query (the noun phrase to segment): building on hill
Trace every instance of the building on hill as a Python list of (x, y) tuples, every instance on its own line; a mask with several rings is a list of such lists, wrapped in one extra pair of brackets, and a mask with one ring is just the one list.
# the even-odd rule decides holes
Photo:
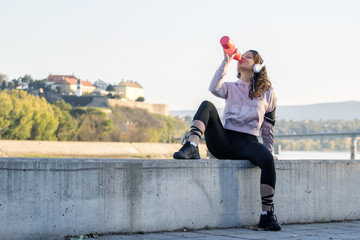
[(115, 89), (118, 94), (119, 94), (121, 98), (124, 98), (130, 101), (134, 101), (138, 99), (139, 98), (144, 97), (144, 90), (142, 86), (137, 82), (131, 81), (126, 81), (122, 80), (116, 87)]
[[(71, 75), (49, 75), (45, 82), (45, 86), (50, 86), (52, 91), (53, 90), (57, 89), (62, 94), (72, 95), (76, 94), (78, 85), (78, 80), (75, 76)], [(96, 88), (95, 86), (88, 81), (80, 81), (81, 85), (81, 90), (82, 94), (91, 94)]]
[(109, 94), (109, 91), (104, 90), (100, 88), (96, 87), (96, 89), (90, 94), (92, 95), (105, 96)]
[(96, 87), (105, 91), (107, 88), (109, 84), (104, 81), (100, 79), (98, 80), (94, 83), (95, 87)]

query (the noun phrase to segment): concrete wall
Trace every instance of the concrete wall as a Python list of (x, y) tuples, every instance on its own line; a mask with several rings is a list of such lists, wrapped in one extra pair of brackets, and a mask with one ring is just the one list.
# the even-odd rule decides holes
[[(183, 228), (225, 227), (240, 226), (257, 224), (261, 207), (260, 203), (259, 186), (260, 170), (247, 161), (238, 161), (209, 159), (195, 160), (136, 160), (114, 159), (60, 159), (0, 158), (0, 236), (5, 239), (61, 239), (65, 236), (91, 233), (153, 231), (171, 230)], [(358, 189), (360, 182), (360, 161), (293, 160), (289, 161), (280, 160), (276, 162), (277, 178), (277, 186), (275, 200), (275, 211), (280, 222), (287, 223), (360, 219), (360, 193)]]

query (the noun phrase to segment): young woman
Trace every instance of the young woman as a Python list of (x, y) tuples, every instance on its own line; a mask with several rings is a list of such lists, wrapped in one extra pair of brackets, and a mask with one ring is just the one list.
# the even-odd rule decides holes
[[(216, 72), (210, 84), (209, 90), (216, 96), (225, 99), (224, 120), (223, 126), (215, 107), (211, 102), (207, 101), (202, 102), (194, 117), (186, 142), (182, 148), (172, 156), (176, 159), (200, 159), (198, 147), (202, 134), (205, 134), (206, 145), (211, 154), (218, 159), (248, 159), (255, 165), (261, 168), (260, 190), (262, 202), (262, 212), (260, 218), (259, 227), (268, 230), (276, 231), (282, 229), (274, 214), (273, 200), (275, 187), (276, 177), (274, 162), (274, 156), (272, 155), (274, 138), (273, 133), (275, 121), (276, 95), (268, 78), (264, 62), (258, 52), (253, 50), (249, 50), (243, 54), (237, 66), (239, 80), (232, 82), (224, 82), (227, 68), (237, 51), (229, 57), (225, 52), (225, 57), (219, 68)], [(258, 142), (257, 136), (261, 134), (263, 140), (262, 144)]]

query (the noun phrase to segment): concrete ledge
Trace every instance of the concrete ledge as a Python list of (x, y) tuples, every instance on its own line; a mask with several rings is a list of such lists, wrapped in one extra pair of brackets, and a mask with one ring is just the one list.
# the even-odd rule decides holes
[[(246, 160), (238, 161), (209, 159), (195, 160), (142, 160), (110, 159), (56, 159), (0, 158), (0, 236), (5, 239), (62, 239), (67, 235), (76, 235), (94, 232), (125, 232), (174, 230), (185, 227), (195, 229), (207, 226), (216, 227), (231, 227), (257, 224), (260, 211), (260, 199), (259, 188), (260, 170)], [(277, 186), (275, 200), (275, 211), (281, 223), (301, 223), (323, 221), (350, 220), (360, 219), (360, 193), (358, 189), (360, 182), (360, 161), (295, 160), (287, 161), (279, 159), (276, 163), (277, 175)]]

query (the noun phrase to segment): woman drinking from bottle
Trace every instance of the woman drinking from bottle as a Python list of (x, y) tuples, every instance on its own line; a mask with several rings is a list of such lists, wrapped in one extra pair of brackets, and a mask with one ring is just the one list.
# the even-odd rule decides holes
[[(276, 99), (276, 95), (268, 78), (264, 62), (257, 51), (251, 50), (244, 53), (239, 61), (237, 66), (238, 76), (238, 80), (234, 82), (224, 82), (226, 71), (231, 61), (236, 54), (240, 54), (237, 49), (233, 54), (229, 55), (224, 51), (224, 59), (215, 74), (210, 84), (209, 89), (215, 96), (225, 99), (224, 119), (224, 125), (220, 119), (217, 110), (211, 102), (207, 101), (202, 102), (195, 115), (184, 145), (179, 151), (174, 153), (173, 157), (176, 159), (200, 159), (198, 147), (202, 134), (205, 135), (206, 144), (208, 149), (213, 156), (219, 159), (249, 160), (261, 169), (260, 190), (262, 205), (262, 212), (260, 218), (259, 227), (268, 230), (276, 231), (281, 229), (274, 213), (273, 197), (274, 197), (276, 177), (273, 152)], [(257, 138), (261, 132), (263, 143), (259, 143)]]

